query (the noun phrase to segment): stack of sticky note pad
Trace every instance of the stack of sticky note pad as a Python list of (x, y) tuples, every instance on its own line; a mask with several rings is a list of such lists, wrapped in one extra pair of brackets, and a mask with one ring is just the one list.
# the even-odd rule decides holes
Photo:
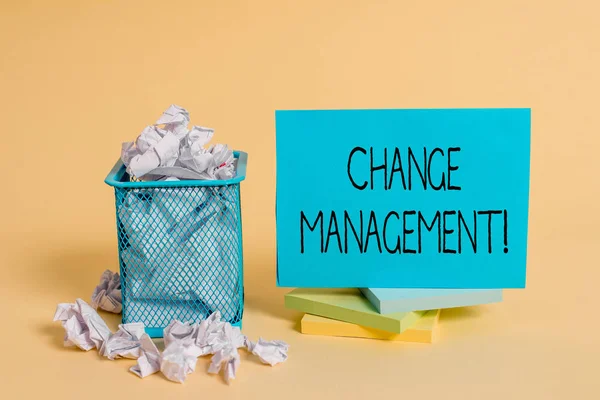
[(307, 334), (335, 336), (369, 338), (410, 342), (432, 343), (437, 335), (439, 317), (442, 309), (477, 305), (502, 301), (502, 290), (498, 289), (374, 289), (370, 289), (295, 289), (285, 296), (285, 307), (305, 312), (301, 322), (301, 332)]

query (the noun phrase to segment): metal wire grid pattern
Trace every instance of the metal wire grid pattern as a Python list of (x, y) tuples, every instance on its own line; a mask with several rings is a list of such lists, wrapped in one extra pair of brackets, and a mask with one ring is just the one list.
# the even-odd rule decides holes
[(239, 184), (235, 185), (161, 188), (115, 188), (118, 240), (123, 302), (123, 323), (140, 322), (151, 328), (164, 328), (173, 320), (198, 322), (215, 311), (220, 311), (224, 319), (233, 324), (240, 322), (243, 314), (243, 282), (240, 197)]

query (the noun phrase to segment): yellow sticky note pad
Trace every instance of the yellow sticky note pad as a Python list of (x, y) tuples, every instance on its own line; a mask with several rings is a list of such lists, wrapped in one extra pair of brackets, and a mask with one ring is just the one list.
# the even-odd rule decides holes
[(305, 314), (301, 321), (301, 332), (305, 334), (348, 337), (367, 338), (395, 341), (427, 343), (431, 343), (436, 339), (441, 309), (429, 311), (423, 316), (411, 327), (401, 333), (395, 333), (336, 320), (309, 314)]

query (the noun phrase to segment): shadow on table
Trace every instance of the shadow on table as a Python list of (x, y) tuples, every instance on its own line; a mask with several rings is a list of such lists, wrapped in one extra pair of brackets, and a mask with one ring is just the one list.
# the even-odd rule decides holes
[(459, 307), (455, 308), (443, 309), (440, 315), (440, 321), (445, 322), (451, 322), (470, 319), (474, 319), (478, 318), (484, 314), (485, 310), (480, 306), (472, 306), (468, 307)]
[(263, 313), (282, 319), (296, 322), (299, 318), (300, 313), (293, 310), (286, 309), (284, 305), (284, 295), (292, 289), (277, 287), (276, 282), (276, 270), (274, 256), (273, 259), (263, 256), (261, 257), (255, 257), (245, 262), (244, 270), (245, 307)]

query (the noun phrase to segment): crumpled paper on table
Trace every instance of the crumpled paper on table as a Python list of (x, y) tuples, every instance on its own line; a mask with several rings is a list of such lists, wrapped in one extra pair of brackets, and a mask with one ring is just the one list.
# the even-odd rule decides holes
[[(199, 323), (185, 323), (175, 320), (168, 326), (164, 330), (163, 336), (165, 344), (161, 369), (165, 377), (173, 381), (183, 383), (187, 375), (194, 371), (198, 357), (210, 354), (214, 354), (226, 345), (228, 337), (224, 336), (224, 330), (227, 325), (231, 328), (230, 324), (221, 320), (221, 313), (215, 312)], [(237, 328), (240, 336), (239, 328)]]
[(99, 354), (106, 357), (111, 360), (115, 360), (121, 358), (137, 359), (137, 364), (129, 369), (130, 371), (142, 378), (157, 372), (160, 370), (161, 354), (152, 340), (145, 331), (145, 327), (143, 323), (129, 323), (125, 324), (120, 324), (117, 332), (110, 335), (99, 350)]
[(287, 353), (289, 349), (289, 345), (287, 343), (278, 340), (268, 341), (259, 338), (258, 342), (248, 342), (247, 345), (248, 350), (260, 358), (261, 362), (272, 366), (284, 362), (287, 358)]
[(62, 303), (58, 305), (54, 317), (54, 321), (61, 321), (62, 325), (65, 330), (64, 347), (76, 346), (86, 351), (97, 347), (99, 354), (113, 360), (121, 357), (125, 358), (138, 359), (138, 363), (130, 370), (142, 378), (160, 370), (160, 353), (149, 336), (145, 332), (143, 323), (120, 324), (118, 330), (114, 335), (99, 314), (88, 304), (83, 299), (77, 299), (75, 303)]
[(160, 352), (148, 334), (144, 333), (139, 340), (140, 344), (140, 354), (137, 360), (137, 364), (129, 369), (130, 371), (142, 378), (160, 371), (161, 363), (161, 356)]
[(197, 349), (188, 343), (178, 341), (172, 343), (166, 347), (162, 355), (160, 369), (164, 376), (168, 379), (175, 382), (183, 383), (188, 375), (195, 371), (196, 364), (198, 358)]
[(226, 145), (218, 144), (205, 148), (206, 144), (211, 140), (214, 133), (213, 129), (194, 125), (188, 130), (190, 120), (188, 110), (176, 105), (171, 105), (154, 124), (146, 127), (134, 142), (126, 142), (122, 144), (121, 158), (129, 174), (137, 179), (150, 180), (163, 180), (166, 176), (181, 179), (216, 180), (224, 180), (232, 178), (235, 174), (234, 158), (233, 153)]
[(81, 299), (77, 299), (75, 303), (60, 303), (57, 307), (54, 317), (54, 321), (61, 321), (62, 325), (65, 330), (65, 334), (64, 343), (65, 347), (76, 346), (83, 350), (87, 351), (94, 348), (101, 349), (103, 345), (109, 338), (111, 334), (110, 330), (103, 320), (91, 306)]
[(130, 323), (126, 324), (120, 324), (118, 331), (109, 337), (100, 350), (100, 355), (104, 356), (111, 360), (116, 359), (120, 357), (124, 358), (137, 359), (140, 355), (140, 338), (145, 332), (143, 323)]
[(163, 374), (172, 381), (183, 383), (187, 375), (194, 371), (198, 356), (213, 354), (208, 372), (217, 375), (222, 369), (225, 380), (229, 383), (235, 376), (240, 364), (238, 349), (244, 347), (253, 354), (258, 356), (262, 362), (273, 366), (286, 360), (289, 347), (284, 341), (265, 341), (261, 337), (257, 343), (252, 342), (242, 333), (238, 327), (233, 327), (230, 323), (222, 321), (221, 314), (217, 311), (199, 323), (192, 324), (173, 321), (164, 331), (165, 350), (161, 367)]
[(91, 306), (95, 309), (99, 308), (112, 313), (121, 313), (122, 306), (121, 283), (119, 273), (114, 273), (109, 270), (107, 270), (102, 274), (99, 285), (95, 289), (92, 295), (92, 299)]
[(164, 329), (165, 351), (161, 354), (152, 340), (145, 332), (144, 324), (138, 323), (120, 324), (117, 332), (113, 334), (98, 313), (83, 300), (77, 298), (76, 303), (62, 303), (58, 305), (54, 318), (55, 321), (61, 321), (66, 333), (64, 346), (76, 346), (86, 351), (97, 347), (99, 354), (112, 360), (123, 358), (137, 359), (137, 364), (130, 368), (131, 372), (142, 378), (160, 371), (171, 381), (183, 383), (188, 375), (195, 371), (198, 357), (213, 354), (207, 373), (218, 374), (221, 370), (227, 383), (234, 379), (240, 364), (238, 349), (243, 347), (260, 358), (262, 362), (273, 366), (286, 360), (289, 347), (284, 341), (266, 341), (261, 338), (255, 343), (250, 341), (238, 328), (222, 320), (220, 312), (215, 312), (199, 323), (185, 323), (175, 320)]
[(199, 323), (183, 323), (177, 320), (173, 321), (170, 325), (165, 328), (163, 336), (166, 348), (174, 342), (182, 342), (194, 348), (196, 357), (212, 354), (225, 344), (223, 334), (224, 327), (227, 323), (222, 321), (220, 312), (216, 312), (204, 319)]
[(215, 353), (211, 359), (211, 363), (208, 369), (208, 373), (217, 374), (223, 369), (224, 378), (227, 383), (234, 379), (238, 368), (240, 364), (240, 357), (237, 349), (234, 345), (227, 344), (227, 345)]
[(228, 383), (235, 378), (237, 370), (240, 364), (240, 357), (237, 349), (246, 346), (247, 341), (247, 337), (240, 332), (239, 328), (226, 324), (223, 328), (222, 335), (219, 339), (218, 344), (215, 348), (216, 350), (211, 360), (211, 363), (208, 369), (208, 373), (218, 374), (222, 368), (223, 370), (225, 381)]

